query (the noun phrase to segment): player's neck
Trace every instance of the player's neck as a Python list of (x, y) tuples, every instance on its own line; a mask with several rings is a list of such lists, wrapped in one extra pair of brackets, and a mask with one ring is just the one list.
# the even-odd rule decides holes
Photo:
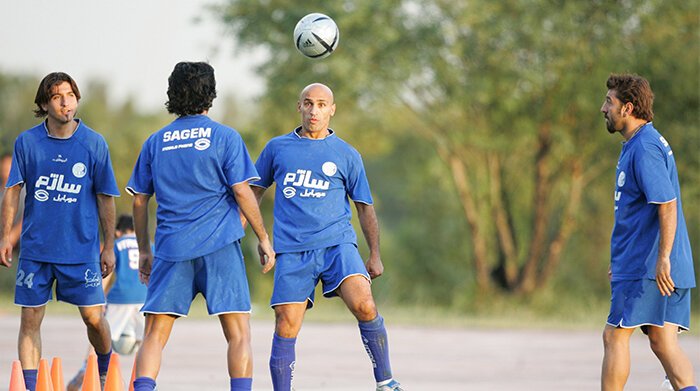
[(74, 120), (64, 123), (53, 120), (49, 117), (46, 122), (46, 126), (48, 133), (51, 137), (64, 139), (66, 138), (70, 138), (78, 127), (78, 121)]
[(329, 132), (328, 128), (322, 130), (316, 131), (311, 131), (302, 127), (302, 128), (299, 133), (299, 136), (302, 137), (312, 139), (321, 139), (325, 138), (330, 135), (330, 130)]
[(637, 134), (642, 127), (648, 122), (642, 119), (635, 119), (629, 122), (628, 122), (624, 129), (621, 133), (625, 140), (625, 141), (629, 141), (633, 136)]

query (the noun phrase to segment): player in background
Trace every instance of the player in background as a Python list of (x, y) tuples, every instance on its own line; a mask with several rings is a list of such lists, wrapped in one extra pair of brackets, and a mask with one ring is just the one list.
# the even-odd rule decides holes
[(77, 306), (87, 329), (88, 338), (97, 353), (99, 371), (103, 381), (106, 375), (111, 351), (111, 345), (109, 325), (103, 315), (105, 299), (102, 287), (102, 278), (110, 274), (114, 266), (114, 252), (100, 250), (100, 225), (105, 248), (111, 249), (114, 244), (115, 205), (113, 198), (119, 194), (111, 164), (108, 146), (103, 137), (75, 117), (80, 98), (79, 88), (70, 76), (61, 72), (48, 74), (41, 82), (35, 98), (37, 118), (47, 117), (45, 121), (20, 134), (14, 144), (13, 160), (6, 191), (2, 202), (0, 248), (0, 263), (8, 268), (11, 264), (13, 247), (10, 236), (22, 186), (26, 188), (25, 204), (15, 291), (15, 304), (22, 307), (18, 343), (18, 351), (28, 389), (34, 391), (41, 350), (41, 325), (55, 281), (57, 299)]
[[(234, 129), (211, 120), (207, 115), (216, 94), (214, 70), (209, 64), (201, 62), (181, 62), (176, 65), (168, 80), (168, 111), (179, 116), (172, 123), (151, 135), (144, 144), (126, 190), (134, 196), (133, 209), (135, 230), (139, 247), (141, 280), (148, 283), (147, 298), (142, 310), (146, 315), (146, 329), (143, 343), (137, 355), (134, 391), (153, 390), (160, 367), (162, 353), (176, 318), (187, 315), (193, 299), (198, 292), (205, 297), (209, 314), (218, 316), (228, 345), (227, 356), (231, 390), (250, 390), (252, 386), (252, 351), (250, 343), (250, 295), (240, 243), (244, 233), (239, 211), (245, 216), (259, 240), (258, 250), (264, 274), (274, 266), (275, 256), (254, 195), (247, 181), (259, 178), (242, 138)], [(155, 237), (155, 260), (149, 244), (148, 203), (154, 193), (158, 204)]]
[[(121, 215), (117, 218), (114, 249), (116, 262), (114, 272), (103, 280), (103, 285), (107, 302), (105, 316), (110, 326), (113, 351), (121, 355), (129, 355), (135, 352), (142, 341), (145, 322), (140, 310), (145, 300), (146, 294), (146, 287), (139, 279), (139, 252), (131, 215)], [(79, 391), (82, 386), (86, 365), (85, 361), (83, 366), (69, 383), (66, 391)]]
[[(379, 246), (379, 228), (368, 183), (360, 154), (351, 146), (336, 135), (329, 125), (336, 108), (331, 90), (325, 85), (316, 83), (305, 87), (300, 95), (297, 107), (303, 124), (288, 134), (273, 138), (266, 146), (255, 164), (262, 179), (251, 183), (259, 202), (268, 187), (276, 183), (274, 211), (274, 243), (278, 258), (271, 304), (275, 312), (276, 322), (269, 365), (275, 391), (290, 390), (295, 362), (295, 343), (302, 324), (305, 311), (313, 306), (315, 285), (321, 280), (325, 297), (340, 296), (359, 323), (360, 335), (372, 363), (378, 391), (401, 390), (399, 383), (393, 379), (390, 365), (387, 334), (382, 317), (378, 314), (371, 290), (371, 278), (379, 277), (383, 272)], [(364, 263), (357, 249), (357, 238), (351, 223), (351, 211), (348, 197), (354, 201), (362, 230), (370, 250), (369, 260)]]
[(601, 387), (603, 391), (623, 390), (630, 370), (630, 336), (638, 326), (648, 336), (652, 350), (661, 363), (674, 390), (696, 391), (692, 364), (677, 342), (680, 330), (689, 330), (691, 290), (695, 285), (691, 248), (683, 212), (676, 163), (670, 145), (653, 126), (653, 93), (647, 80), (637, 75), (610, 75), (606, 83), (608, 89), (601, 111), (604, 115), (607, 129), (611, 134), (619, 132), (624, 139), (620, 156), (617, 163), (614, 208), (615, 221), (611, 241), (611, 262), (609, 272), (612, 295), (610, 311), (603, 334), (604, 356), (602, 366)]

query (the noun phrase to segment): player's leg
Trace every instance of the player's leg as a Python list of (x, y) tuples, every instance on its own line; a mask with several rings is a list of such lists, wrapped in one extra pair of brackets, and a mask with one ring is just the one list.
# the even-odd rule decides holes
[(686, 387), (694, 385), (693, 367), (690, 361), (680, 346), (678, 340), (678, 326), (669, 323), (665, 323), (664, 327), (656, 327), (650, 326), (646, 328), (650, 344), (652, 350), (663, 366), (668, 378), (675, 389), (682, 389)]
[(51, 291), (55, 278), (50, 264), (19, 259), (15, 287), (15, 304), (21, 306), (20, 330), (18, 336), (18, 352), (27, 389), (33, 391), (36, 385), (38, 367), (42, 349), (40, 331), (45, 312), (45, 306), (51, 299)]
[(355, 246), (347, 244), (328, 248), (326, 254), (326, 268), (322, 275), (325, 296), (338, 295), (357, 319), (362, 341), (372, 363), (374, 376), (378, 390), (401, 390), (400, 384), (393, 379), (389, 355), (388, 337), (383, 318), (378, 314), (375, 302), (372, 295), (370, 279), (367, 273), (364, 263)]
[(37, 372), (42, 348), (40, 330), (44, 316), (46, 305), (38, 307), (22, 307), (21, 312), (20, 328), (18, 339), (18, 352), (25, 380), (25, 384), (28, 390), (32, 391), (36, 388)]
[(228, 345), (227, 354), (228, 371), (230, 379), (230, 388), (232, 391), (245, 390), (250, 390), (252, 386), (253, 365), (252, 356), (252, 350), (250, 336), (250, 325), (249, 321), (250, 317), (250, 313), (228, 313), (219, 315), (219, 319)]
[(603, 332), (604, 352), (601, 380), (601, 389), (604, 391), (612, 391), (623, 390), (629, 375), (630, 369), (630, 352), (629, 343), (630, 337), (634, 331), (634, 328), (625, 328), (617, 327), (607, 324)]
[(162, 356), (162, 352), (169, 338), (174, 322), (178, 318), (174, 315), (168, 314), (154, 314), (150, 313), (146, 315), (144, 339), (141, 347), (138, 352), (136, 359), (136, 378), (134, 382), (134, 391), (155, 390), (155, 380), (159, 372)]
[(316, 250), (307, 252), (277, 254), (273, 291), (270, 303), (275, 312), (275, 331), (273, 338), (269, 365), (274, 391), (287, 391), (291, 389), (294, 367), (296, 361), (295, 350), (296, 338), (301, 328), (305, 312), (313, 306), (314, 292), (318, 279), (313, 277), (319, 273), (317, 261), (322, 251)]
[(300, 303), (280, 304), (274, 306), (275, 316), (275, 331), (273, 338), (269, 364), (273, 385), (274, 391), (290, 391), (296, 358), (295, 355), (295, 349), (296, 339), (302, 325), (307, 306), (306, 302)]
[(88, 339), (95, 350), (97, 356), (98, 366), (98, 370), (101, 377), (105, 379), (111, 355), (111, 342), (109, 325), (103, 314), (104, 310), (104, 306), (92, 306), (90, 307), (79, 307), (79, 311), (83, 321), (87, 328), (87, 333)]
[(146, 314), (145, 327), (143, 342), (136, 357), (136, 378), (133, 385), (135, 391), (155, 390), (156, 385), (155, 381), (160, 368), (163, 349), (168, 341), (174, 322), (178, 317), (187, 315), (195, 294), (194, 287), (194, 261), (171, 262), (163, 259), (155, 258), (148, 285), (147, 297), (141, 311)]
[(210, 315), (218, 315), (228, 345), (227, 352), (227, 359), (230, 384), (230, 391), (249, 391), (252, 387), (252, 349), (250, 339), (250, 328), (249, 321), (251, 309), (250, 292), (248, 284), (243, 256), (239, 241), (235, 241), (219, 250), (201, 257), (194, 262), (196, 273), (194, 280), (196, 292), (201, 292), (207, 303), (207, 308)]

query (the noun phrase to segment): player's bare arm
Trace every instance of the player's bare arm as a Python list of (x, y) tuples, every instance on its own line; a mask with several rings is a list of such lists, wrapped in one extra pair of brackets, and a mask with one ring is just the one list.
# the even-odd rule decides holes
[(369, 274), (371, 278), (375, 278), (381, 276), (384, 270), (380, 255), (379, 234), (379, 225), (374, 206), (359, 202), (355, 202), (356, 207), (361, 228), (369, 249), (370, 254), (366, 266)]
[(251, 226), (259, 241), (258, 248), (258, 252), (260, 256), (260, 262), (263, 267), (262, 272), (266, 273), (274, 267), (275, 263), (275, 253), (273, 249), (268, 235), (263, 223), (262, 215), (261, 215), (256, 195), (247, 182), (243, 182), (232, 186), (235, 198), (239, 206), (242, 213)]
[(0, 242), (0, 264), (6, 267), (10, 267), (12, 263), (13, 243), (11, 236), (12, 227), (14, 218), (17, 213), (19, 198), (21, 189), (21, 185), (18, 185), (8, 188), (2, 200), (2, 210), (0, 214), (0, 227), (1, 231)]
[(670, 256), (672, 249), (676, 231), (677, 223), (677, 201), (675, 200), (670, 202), (658, 205), (659, 229), (659, 247), (656, 268), (656, 279), (657, 285), (662, 295), (670, 297), (676, 287), (671, 277), (671, 267)]
[(134, 229), (139, 249), (139, 279), (145, 284), (149, 282), (153, 259), (153, 255), (151, 250), (148, 226), (148, 204), (150, 199), (150, 195), (140, 194), (134, 194), (132, 210), (133, 215)]
[(115, 257), (113, 252), (115, 231), (116, 213), (116, 208), (113, 196), (102, 194), (97, 194), (98, 213), (103, 235), (103, 249), (101, 253), (101, 262), (102, 276), (103, 278), (109, 275), (113, 271), (115, 263)]

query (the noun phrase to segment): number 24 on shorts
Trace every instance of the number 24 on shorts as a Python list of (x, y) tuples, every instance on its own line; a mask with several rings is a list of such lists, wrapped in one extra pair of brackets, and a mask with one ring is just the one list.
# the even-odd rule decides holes
[(23, 285), (30, 289), (31, 289), (33, 285), (33, 281), (34, 273), (28, 273), (25, 278), (25, 273), (24, 271), (20, 269), (17, 273), (16, 285), (21, 287)]

